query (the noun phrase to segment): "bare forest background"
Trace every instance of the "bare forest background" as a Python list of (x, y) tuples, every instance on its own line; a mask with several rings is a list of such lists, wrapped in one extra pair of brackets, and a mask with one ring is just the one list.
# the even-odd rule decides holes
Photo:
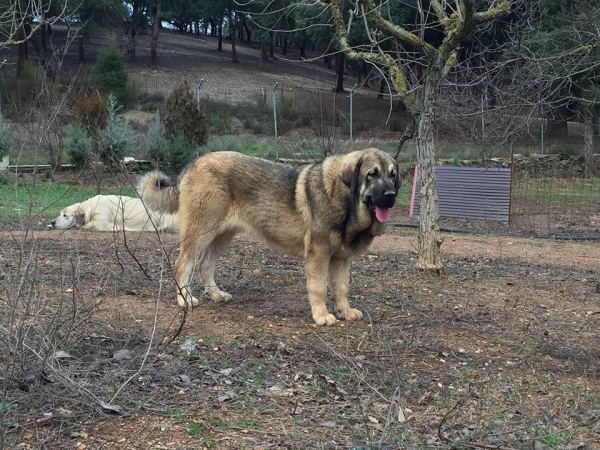
[[(600, 220), (600, 6), (596, 0), (315, 0), (133, 0), (0, 0), (0, 448), (336, 449), (453, 448), (591, 450), (600, 448), (599, 258)], [(101, 194), (134, 195), (138, 175), (157, 166), (173, 175), (199, 154), (227, 149), (295, 165), (372, 145), (396, 156), (404, 179), (387, 233), (353, 263), (351, 299), (365, 314), (365, 320), (317, 329), (310, 320), (302, 261), (276, 253), (246, 237), (237, 237), (219, 262), (218, 282), (235, 297), (228, 305), (204, 301), (192, 312), (175, 307), (172, 271), (179, 244), (176, 233), (91, 233), (45, 229), (64, 206)], [(510, 214), (508, 223), (439, 216), (435, 165), (510, 169)], [(426, 207), (420, 218), (410, 216), (412, 201)], [(428, 175), (415, 184), (415, 166), (424, 167)]]
[[(286, 162), (306, 162), (337, 152), (376, 144), (396, 155), (405, 169), (405, 181), (409, 187), (418, 157), (413, 113), (406, 107), (384, 67), (347, 58), (338, 49), (330, 15), (316, 6), (252, 2), (244, 7), (236, 3), (199, 1), (195, 3), (84, 3), (75, 11), (67, 3), (58, 11), (48, 10), (41, 22), (32, 2), (30, 15), (24, 15), (22, 26), (13, 26), (12, 36), (1, 49), (0, 88), (4, 123), (16, 133), (10, 150), (12, 164), (49, 164), (53, 169), (72, 162), (64, 143), (68, 124), (80, 122), (75, 102), (97, 87), (102, 97), (115, 89), (109, 76), (103, 88), (94, 74), (98, 52), (108, 45), (117, 47), (127, 78), (119, 98), (120, 112), (135, 129), (135, 141), (126, 157), (149, 160), (146, 137), (156, 111), (164, 113), (165, 100), (183, 80), (196, 99), (200, 98), (208, 120), (207, 151), (234, 145), (251, 152)], [(480, 28), (466, 41), (458, 55), (460, 61), (441, 84), (434, 125), (437, 164), (513, 168), (510, 230), (493, 224), (456, 222), (442, 218), (442, 225), (488, 231), (587, 236), (597, 233), (598, 187), (597, 183), (599, 118), (596, 106), (597, 80), (597, 8), (586, 9), (587, 2), (567, 4), (546, 1), (538, 4), (512, 4), (513, 12), (493, 25)], [(386, 14), (409, 25), (418, 20), (419, 8), (409, 3), (389, 4)], [(402, 66), (406, 80), (418, 80), (425, 69), (417, 59)], [(433, 43), (437, 39), (434, 22), (424, 29)], [(221, 137), (236, 136), (237, 142), (223, 145)], [(352, 36), (359, 48), (368, 36)], [(406, 56), (400, 46), (395, 48), (398, 62)], [(404, 191), (402, 205), (408, 211), (409, 193)], [(413, 223), (412, 217), (401, 217), (402, 223)], [(584, 24), (576, 31), (574, 22)], [(417, 83), (411, 91), (420, 92)]]

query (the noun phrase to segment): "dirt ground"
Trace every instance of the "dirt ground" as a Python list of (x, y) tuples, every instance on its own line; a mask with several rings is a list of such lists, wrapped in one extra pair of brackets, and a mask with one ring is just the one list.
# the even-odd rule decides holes
[(217, 279), (235, 298), (228, 304), (205, 303), (185, 316), (173, 301), (174, 288), (168, 265), (176, 257), (177, 238), (173, 235), (38, 231), (22, 233), (16, 225), (1, 232), (2, 330), (13, 351), (2, 356), (6, 389), (5, 441), (10, 448), (236, 449), (301, 448), (449, 448), (600, 449), (599, 281), (600, 249), (596, 244), (446, 234), (443, 248), (447, 274), (439, 277), (414, 271), (416, 240), (415, 230), (396, 228), (376, 240), (370, 252), (354, 262), (350, 302), (365, 313), (364, 321), (317, 328), (311, 321), (301, 260), (275, 253), (244, 237), (237, 238), (218, 264)]

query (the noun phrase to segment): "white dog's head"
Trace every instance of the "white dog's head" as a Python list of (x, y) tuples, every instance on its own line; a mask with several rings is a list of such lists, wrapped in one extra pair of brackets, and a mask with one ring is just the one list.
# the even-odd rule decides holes
[(52, 220), (48, 226), (48, 228), (53, 229), (66, 230), (74, 227), (83, 225), (85, 213), (80, 209), (81, 203), (77, 203), (72, 205), (65, 208), (61, 211), (59, 216)]

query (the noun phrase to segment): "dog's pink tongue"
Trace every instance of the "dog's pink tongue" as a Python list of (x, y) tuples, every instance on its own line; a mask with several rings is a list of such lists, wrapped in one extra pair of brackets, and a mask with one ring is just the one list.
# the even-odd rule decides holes
[(390, 219), (390, 213), (391, 209), (389, 208), (383, 208), (375, 206), (375, 213), (376, 217), (379, 222), (384, 223), (388, 222)]

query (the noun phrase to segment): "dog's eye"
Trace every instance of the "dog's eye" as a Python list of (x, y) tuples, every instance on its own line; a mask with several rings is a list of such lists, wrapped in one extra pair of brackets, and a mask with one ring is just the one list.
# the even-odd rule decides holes
[(377, 178), (379, 175), (379, 169), (375, 169), (369, 173), (368, 176), (370, 178)]
[(390, 177), (393, 178), (397, 177), (396, 176), (396, 173), (393, 169), (390, 173)]

